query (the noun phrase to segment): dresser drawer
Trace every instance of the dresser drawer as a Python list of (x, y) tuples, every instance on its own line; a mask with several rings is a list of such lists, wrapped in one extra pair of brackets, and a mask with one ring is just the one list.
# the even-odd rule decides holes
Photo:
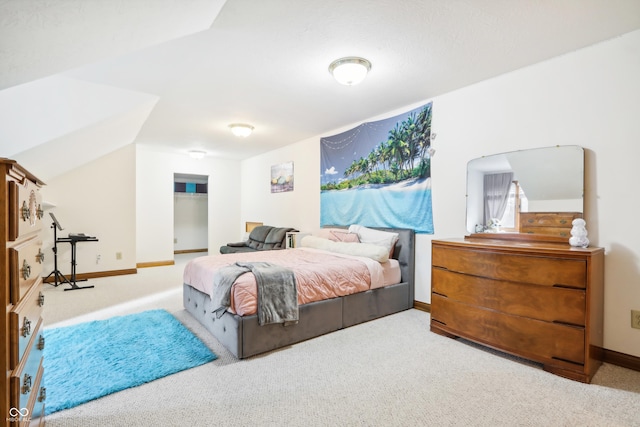
[(572, 221), (577, 218), (583, 218), (581, 213), (564, 212), (560, 213), (554, 212), (528, 212), (526, 213), (520, 213), (520, 222), (521, 226), (538, 227), (559, 227), (572, 228)]
[(14, 241), (30, 234), (39, 232), (42, 227), (42, 223), (43, 213), (41, 195), (38, 186), (31, 181), (26, 179), (21, 183), (14, 181), (9, 181), (9, 202), (11, 207), (9, 217), (9, 226), (8, 241)]
[(502, 350), (551, 365), (574, 369), (584, 364), (585, 350), (585, 332), (584, 328), (562, 325), (499, 312), (454, 301), (433, 293), (432, 298), (431, 314), (432, 322), (436, 322), (447, 332)]
[(21, 300), (33, 284), (41, 277), (43, 269), (44, 255), (41, 249), (42, 243), (37, 236), (8, 249), (9, 258), (10, 282), (10, 303), (16, 304)]
[(42, 321), (41, 317), (42, 313), (42, 307), (44, 303), (44, 297), (42, 293), (42, 280), (40, 278), (29, 290), (25, 296), (13, 309), (9, 314), (10, 328), (10, 338), (12, 343), (16, 343), (18, 345), (12, 345), (10, 353), (10, 369), (14, 369), (19, 364), (30, 345), (32, 341), (39, 339), (36, 334), (39, 329), (38, 327)]
[[(40, 393), (37, 387), (41, 381), (39, 376), (43, 369), (43, 353), (44, 349), (39, 346), (36, 339), (32, 339), (32, 346), (28, 348), (18, 366), (13, 370), (10, 380), (10, 396), (11, 406), (17, 408), (28, 408), (30, 399), (34, 393)], [(40, 335), (41, 331), (37, 329), (33, 337)]]
[(520, 214), (520, 225), (519, 232), (525, 234), (534, 234), (549, 235), (567, 238), (571, 237), (570, 232), (572, 225), (572, 221), (576, 218), (581, 218), (582, 214), (578, 212), (529, 212)]
[(570, 231), (571, 227), (566, 228), (556, 227), (533, 227), (525, 226), (520, 228), (520, 232), (524, 234), (534, 234), (564, 237), (568, 240), (571, 236)]
[(433, 267), (432, 274), (432, 292), (466, 304), (479, 306), (494, 310), (545, 321), (565, 323), (573, 325), (584, 326), (586, 321), (586, 292), (581, 289), (570, 289), (527, 284), (482, 278), (453, 272)]
[(489, 250), (471, 250), (464, 248), (443, 247), (434, 245), (432, 253), (432, 267), (438, 267), (452, 271), (487, 278), (548, 286), (560, 286), (585, 289), (586, 284), (587, 270), (585, 261), (581, 259), (550, 258), (542, 256), (502, 253)]
[(28, 427), (45, 426), (45, 412), (46, 390), (44, 379), (44, 362), (42, 362), (39, 369), (28, 403), (29, 415), (29, 422)]

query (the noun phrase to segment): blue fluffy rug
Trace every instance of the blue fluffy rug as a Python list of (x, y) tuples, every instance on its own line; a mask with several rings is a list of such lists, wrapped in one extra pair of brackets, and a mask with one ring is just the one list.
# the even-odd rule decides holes
[(44, 350), (45, 384), (47, 389), (46, 414), (70, 408), (105, 395), (149, 382), (153, 380), (215, 360), (217, 356), (173, 316), (165, 310), (153, 310), (144, 312), (44, 331), (46, 345)]

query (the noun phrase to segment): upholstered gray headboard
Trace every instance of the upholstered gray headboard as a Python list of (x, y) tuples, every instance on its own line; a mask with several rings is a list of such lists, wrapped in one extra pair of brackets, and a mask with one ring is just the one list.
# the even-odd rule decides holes
[[(399, 234), (399, 238), (396, 244), (393, 257), (398, 260), (401, 268), (402, 281), (409, 283), (410, 293), (410, 298), (411, 304), (413, 304), (415, 291), (415, 231), (411, 229), (399, 228), (369, 227), (384, 231), (394, 232)], [(341, 226), (327, 225), (322, 228), (339, 228), (346, 229), (346, 226)]]

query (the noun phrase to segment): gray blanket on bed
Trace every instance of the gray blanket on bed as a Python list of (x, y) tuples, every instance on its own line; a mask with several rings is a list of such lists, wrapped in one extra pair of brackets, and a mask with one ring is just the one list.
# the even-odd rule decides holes
[(236, 279), (241, 275), (248, 272), (252, 272), (256, 278), (257, 288), (257, 312), (259, 324), (282, 323), (286, 324), (298, 323), (298, 313), (297, 290), (294, 274), (291, 270), (274, 264), (263, 262), (235, 262), (237, 263), (219, 269), (214, 278), (214, 289), (212, 297), (213, 307), (219, 307), (213, 311), (220, 317), (230, 306), (230, 300), (231, 288)]

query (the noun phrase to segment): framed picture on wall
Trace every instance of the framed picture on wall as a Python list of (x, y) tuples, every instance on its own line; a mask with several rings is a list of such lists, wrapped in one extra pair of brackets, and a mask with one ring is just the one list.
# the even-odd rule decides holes
[(293, 191), (294, 187), (294, 182), (293, 161), (279, 164), (271, 165), (271, 192), (274, 193)]

